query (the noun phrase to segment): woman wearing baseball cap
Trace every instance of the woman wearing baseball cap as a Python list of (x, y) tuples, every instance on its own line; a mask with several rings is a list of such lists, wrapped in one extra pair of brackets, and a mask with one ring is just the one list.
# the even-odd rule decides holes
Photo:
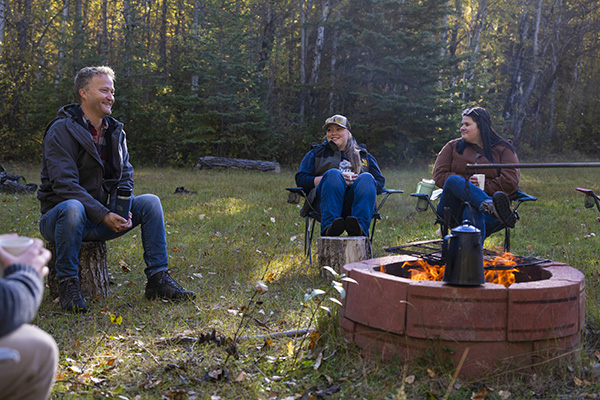
[[(344, 115), (334, 115), (325, 121), (323, 129), (326, 133), (323, 144), (313, 144), (311, 150), (305, 155), (295, 176), (296, 184), (304, 189), (312, 206), (321, 213), (321, 236), (339, 236), (345, 231), (351, 236), (367, 236), (371, 219), (375, 210), (376, 195), (382, 192), (385, 180), (374, 157), (368, 153), (363, 145), (359, 146), (352, 135), (349, 121)], [(306, 217), (308, 210), (306, 203), (301, 215)]]

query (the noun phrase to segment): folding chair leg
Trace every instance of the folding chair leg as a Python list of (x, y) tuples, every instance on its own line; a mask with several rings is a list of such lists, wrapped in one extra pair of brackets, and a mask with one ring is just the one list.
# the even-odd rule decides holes
[(309, 223), (310, 225), (309, 217), (306, 217), (305, 221), (304, 248), (305, 256), (309, 254), (310, 240), (310, 236)]
[(506, 227), (505, 229), (505, 233), (504, 250), (506, 252), (510, 252), (510, 228)]
[(305, 243), (305, 247), (306, 255), (307, 255), (309, 259), (309, 264), (311, 268), (312, 266), (312, 240), (314, 235), (315, 221), (314, 219), (309, 219), (311, 218), (307, 217), (306, 222)]
[(373, 257), (372, 243), (375, 231), (376, 224), (377, 222), (377, 218), (374, 218), (372, 224), (370, 235), (368, 242), (369, 246), (369, 257)]

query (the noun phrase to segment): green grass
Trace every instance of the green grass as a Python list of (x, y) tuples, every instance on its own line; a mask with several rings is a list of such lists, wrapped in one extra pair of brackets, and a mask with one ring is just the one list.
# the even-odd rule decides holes
[[(334, 318), (321, 314), (317, 322), (321, 338), (293, 369), (289, 346), (300, 343), (291, 339), (244, 339), (238, 344), (239, 358), (228, 360), (229, 379), (216, 382), (205, 380), (206, 374), (217, 369), (227, 357), (225, 347), (209, 343), (158, 345), (160, 337), (195, 336), (214, 330), (225, 337), (233, 336), (259, 278), (268, 281), (269, 291), (262, 296), (252, 320), (242, 334), (252, 336), (307, 327), (309, 321), (307, 309), (302, 306), (304, 293), (327, 286), (315, 266), (312, 270), (303, 254), (303, 220), (298, 215), (299, 208), (287, 203), (285, 187), (293, 185), (294, 171), (286, 170), (279, 174), (236, 171), (204, 171), (140, 168), (135, 171), (136, 193), (155, 193), (161, 198), (165, 214), (170, 265), (174, 278), (199, 295), (193, 303), (175, 304), (145, 300), (142, 250), (139, 229), (108, 243), (111, 284), (109, 298), (90, 302), (91, 311), (84, 316), (65, 315), (47, 294), (34, 323), (52, 334), (61, 348), (58, 380), (52, 398), (202, 399), (301, 398), (316, 398), (318, 392), (339, 385), (339, 391), (325, 397), (333, 399), (401, 399), (442, 398), (450, 382), (452, 369), (430, 358), (405, 366), (402, 361), (384, 362), (363, 356), (353, 345), (340, 338)], [(453, 389), (449, 399), (466, 399), (485, 388), (490, 389), (487, 399), (520, 398), (578, 398), (600, 391), (598, 376), (599, 282), (600, 225), (596, 220), (598, 211), (583, 208), (584, 195), (575, 191), (576, 186), (590, 187), (600, 192), (597, 169), (523, 169), (521, 189), (540, 198), (537, 202), (521, 205), (521, 218), (512, 234), (512, 250), (515, 254), (547, 258), (566, 263), (584, 272), (586, 279), (586, 319), (585, 344), (579, 360), (549, 365), (535, 375), (521, 371), (510, 371), (475, 382), (460, 382)], [(405, 189), (405, 194), (392, 196), (382, 211), (383, 220), (379, 222), (373, 248), (375, 257), (385, 255), (383, 248), (415, 240), (432, 239), (435, 233), (432, 214), (415, 212), (415, 199), (410, 197), (420, 179), (430, 176), (430, 166), (383, 171), (389, 188)], [(38, 237), (39, 204), (34, 195), (0, 194), (0, 231)], [(40, 182), (37, 166), (5, 165), (10, 173), (23, 174), (29, 182)], [(504, 236), (498, 233), (486, 241), (486, 248), (500, 248)], [(198, 193), (173, 194), (178, 185)], [(111, 323), (111, 315), (122, 317), (122, 324)], [(320, 353), (323, 359), (318, 370), (314, 367)]]

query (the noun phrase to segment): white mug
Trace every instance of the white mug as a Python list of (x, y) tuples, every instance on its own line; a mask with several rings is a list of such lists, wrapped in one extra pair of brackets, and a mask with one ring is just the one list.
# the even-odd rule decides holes
[(482, 190), (484, 190), (485, 186), (485, 174), (475, 174), (472, 176), (476, 177), (478, 182), (476, 186), (477, 186)]
[(33, 244), (33, 239), (29, 237), (23, 236), (16, 236), (14, 237), (0, 238), (0, 247), (2, 247), (8, 252), (15, 256), (18, 256), (24, 252), (27, 248)]

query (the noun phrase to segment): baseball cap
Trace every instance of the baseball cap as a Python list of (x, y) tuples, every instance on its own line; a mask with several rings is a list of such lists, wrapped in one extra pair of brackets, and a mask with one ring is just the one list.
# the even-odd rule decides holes
[(341, 115), (336, 114), (326, 119), (324, 126), (323, 124), (323, 129), (326, 130), (327, 126), (331, 124), (334, 124), (342, 127), (348, 129), (346, 130), (351, 131), (350, 124), (347, 118)]

